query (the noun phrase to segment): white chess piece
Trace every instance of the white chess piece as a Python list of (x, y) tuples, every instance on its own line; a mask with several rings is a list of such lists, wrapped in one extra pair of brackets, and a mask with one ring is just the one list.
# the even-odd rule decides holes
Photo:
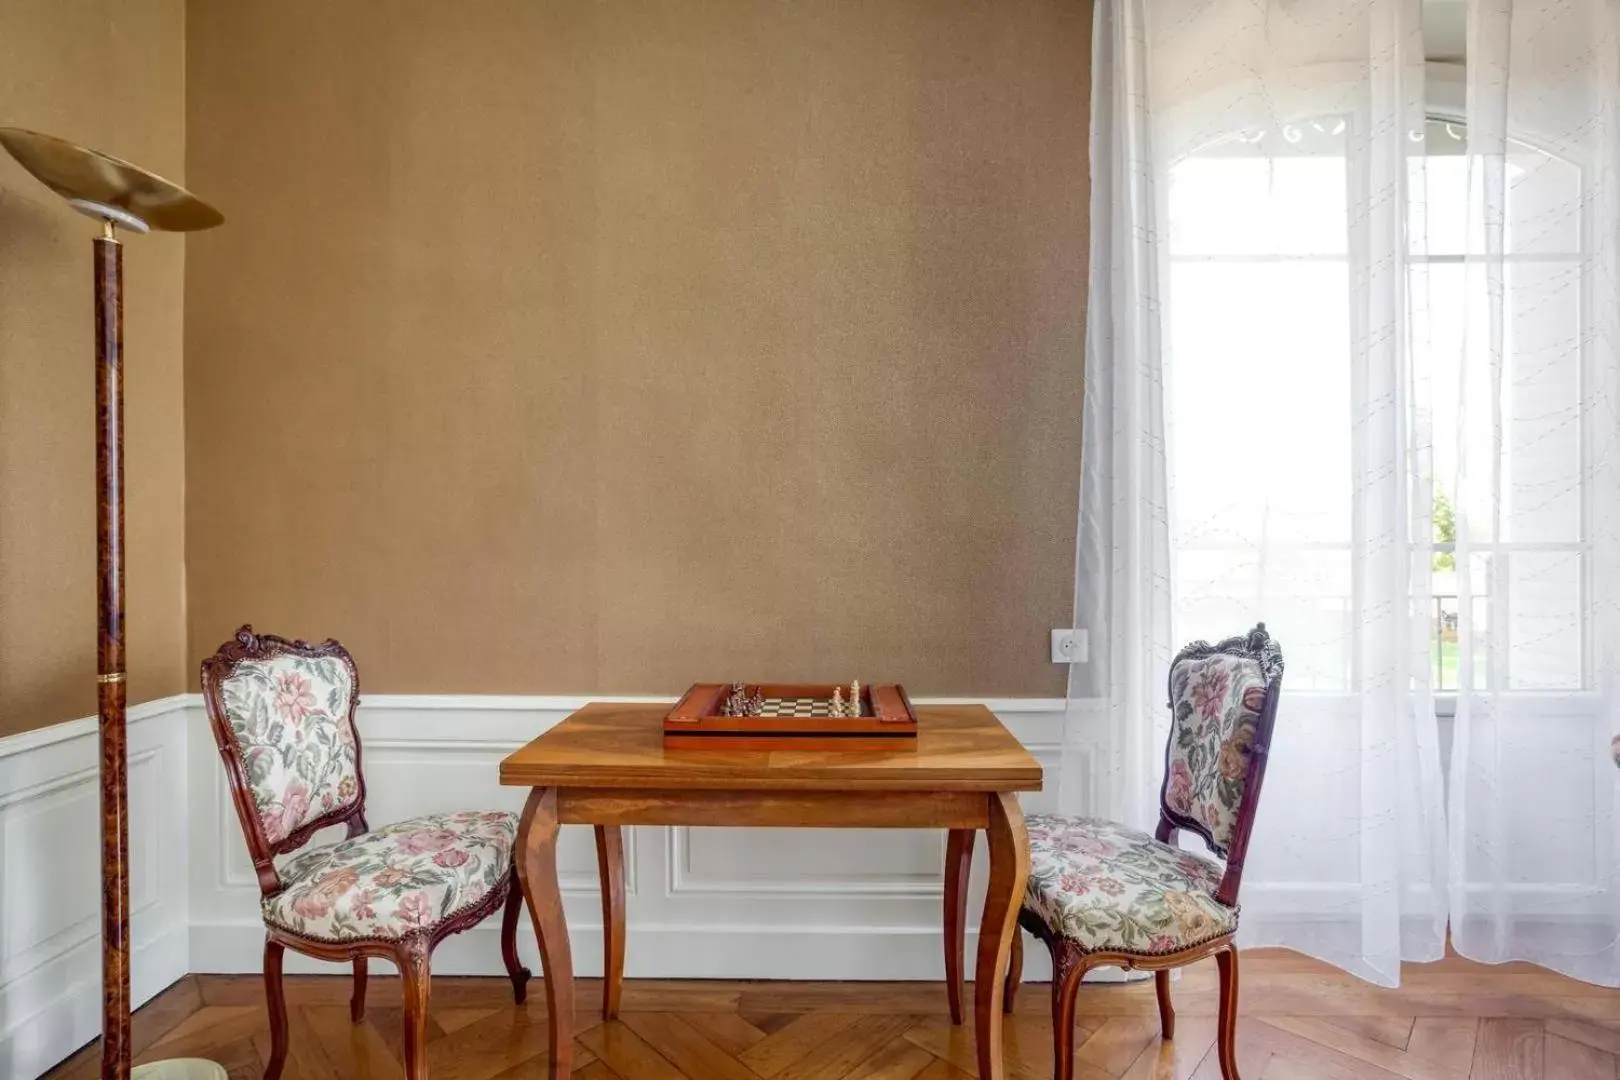
[(850, 703), (851, 707), (850, 714), (853, 717), (859, 717), (861, 713), (860, 684), (858, 679), (852, 681), (850, 689)]
[(830, 716), (837, 718), (841, 718), (846, 715), (845, 710), (841, 687), (835, 687), (830, 710)]

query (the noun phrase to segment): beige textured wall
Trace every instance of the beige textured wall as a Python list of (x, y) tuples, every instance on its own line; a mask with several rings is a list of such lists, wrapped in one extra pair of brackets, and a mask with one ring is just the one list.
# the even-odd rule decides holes
[(1063, 687), (1045, 633), (1069, 621), (1083, 314), (1088, 4), (1074, 0), (681, 0), (593, 3), (246, 0), (192, 5), (188, 35), (189, 179), (228, 208), (232, 226), (191, 240), (186, 271), (187, 541), (191, 655), (206, 654), (242, 620), (285, 634), (340, 637), (357, 653), (366, 689), (390, 692), (675, 692), (697, 678), (901, 679), (916, 693), (1055, 694)]
[[(26, 730), (95, 713), (95, 475), (91, 238), (97, 229), (0, 152), (0, 735)], [(183, 181), (185, 150), (184, 1), (168, 0), (5, 0), (0, 5), (0, 123), (34, 128), (92, 146)], [(182, 340), (184, 242), (175, 236), (134, 238), (126, 245), (127, 583), (130, 700), (136, 702), (184, 690), (187, 670), (183, 551), (184, 475)]]

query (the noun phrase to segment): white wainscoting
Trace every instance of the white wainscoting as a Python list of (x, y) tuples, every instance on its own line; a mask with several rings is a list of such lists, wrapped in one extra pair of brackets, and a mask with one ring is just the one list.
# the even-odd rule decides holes
[[(98, 744), (96, 719), (91, 718), (0, 739), (0, 1077), (26, 1080), (37, 1076), (98, 1035), (101, 1015)], [(143, 1002), (188, 972), (188, 726), (190, 699), (179, 696), (131, 707), (129, 733), (132, 986), (135, 1003)]]
[[(939, 979), (944, 974), (940, 933), (944, 832), (908, 830), (776, 830), (648, 827), (626, 830), (628, 977), (859, 979)], [(432, 811), (462, 808), (520, 808), (527, 792), (497, 785), (499, 759), (584, 704), (582, 698), (400, 695), (370, 695), (359, 708), (369, 819), (374, 825)], [(194, 698), (190, 723), (190, 965), (196, 972), (258, 972), (264, 943), (255, 880), (201, 705)], [(594, 841), (587, 826), (566, 826), (559, 858), (576, 968), (580, 975), (599, 975), (601, 917)], [(1054, 797), (1061, 741), (1062, 701), (1042, 699), (984, 700), (1048, 770), (1048, 791), (1023, 799), (1026, 810), (1046, 808)], [(497, 919), (482, 926), (445, 942), (433, 956), (436, 973), (500, 974)], [(288, 954), (288, 971), (335, 973), (339, 968)], [(1032, 981), (1047, 978), (1044, 950), (1030, 949), (1025, 972)], [(978, 911), (984, 850), (981, 842), (970, 911)], [(531, 934), (520, 935), (528, 966), (539, 972)], [(970, 920), (969, 958), (977, 919)]]
[[(635, 977), (939, 979), (943, 972), (940, 932), (944, 833), (907, 830), (791, 830), (635, 828), (627, 832), (628, 975)], [(0, 739), (0, 1077), (31, 1080), (98, 1036), (100, 1018), (98, 750), (94, 717)], [(189, 972), (260, 972), (263, 940), (255, 880), (198, 694), (145, 703), (130, 709), (132, 988), (137, 1006)], [(370, 821), (380, 823), (441, 809), (521, 806), (525, 792), (497, 785), (498, 760), (582, 704), (584, 698), (376, 695), (365, 699), (359, 712)], [(594, 844), (588, 828), (568, 826), (562, 840), (563, 887), (579, 974), (600, 973), (600, 912)], [(1060, 752), (1063, 703), (1044, 698), (985, 701), (1046, 767), (1049, 790), (1023, 799), (1027, 811), (1053, 805)], [(440, 973), (501, 974), (494, 920), (444, 943), (433, 958)], [(1029, 949), (1025, 971), (1031, 982), (1048, 978), (1044, 949)], [(291, 971), (337, 973), (342, 969), (288, 954)], [(969, 908), (975, 913), (982, 894), (982, 843)], [(540, 968), (527, 928), (519, 937), (529, 967)], [(968, 958), (973, 956), (976, 919), (970, 916)]]
[[(636, 828), (627, 832), (628, 974), (633, 977), (939, 979), (943, 968), (940, 934), (943, 833), (916, 831), (696, 829)], [(97, 1035), (100, 1016), (97, 743), (94, 717), (0, 740), (0, 1077), (30, 1080)], [(190, 971), (256, 973), (261, 969), (263, 936), (257, 889), (199, 695), (182, 695), (134, 707), (130, 714), (133, 991), (138, 1004)], [(405, 695), (373, 695), (359, 710), (371, 821), (378, 824), (430, 811), (468, 807), (520, 808), (525, 792), (496, 784), (498, 760), (584, 703), (580, 698)], [(1345, 880), (1334, 845), (1316, 842), (1251, 861), (1246, 905), (1290, 913), (1315, 926), (1352, 919), (1357, 883)], [(565, 900), (579, 974), (600, 972), (600, 914), (594, 846), (588, 828), (568, 826), (561, 855)], [(1046, 791), (1023, 799), (1026, 811), (1052, 808), (1059, 780), (1063, 706), (1057, 699), (985, 700), (1046, 769)], [(436, 972), (500, 974), (494, 921), (445, 943), (435, 955)], [(1568, 920), (1587, 910), (1590, 882), (1526, 885), (1516, 907)], [(1605, 761), (1591, 788), (1555, 793), (1548, 814), (1607, 816), (1613, 796)], [(1572, 715), (1569, 738), (1545, 753), (1585, 753), (1589, 722)], [(1025, 975), (1032, 982), (1050, 977), (1044, 949), (1028, 948)], [(1273, 772), (1267, 787), (1311, 782), (1312, 769)], [(337, 967), (288, 956), (293, 971), (337, 973)], [(1355, 735), (1353, 722), (1311, 733), (1312, 740)], [(970, 914), (981, 901), (983, 846), (979, 845)], [(519, 936), (530, 968), (540, 970), (528, 931)], [(1079, 790), (1098, 789), (1080, 754)], [(970, 916), (969, 958), (977, 921)]]

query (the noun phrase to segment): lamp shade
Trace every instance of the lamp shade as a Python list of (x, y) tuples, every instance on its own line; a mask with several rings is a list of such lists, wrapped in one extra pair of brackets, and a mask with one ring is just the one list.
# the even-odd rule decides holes
[(55, 137), (20, 128), (0, 126), (0, 143), (28, 172), (65, 199), (79, 211), (140, 232), (156, 229), (166, 231), (192, 231), (211, 228), (224, 222), (222, 214), (180, 186), (129, 163)]

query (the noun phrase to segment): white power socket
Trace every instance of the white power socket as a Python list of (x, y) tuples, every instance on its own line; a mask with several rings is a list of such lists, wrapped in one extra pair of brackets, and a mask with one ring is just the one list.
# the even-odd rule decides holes
[(1088, 660), (1089, 651), (1088, 632), (1083, 629), (1052, 629), (1051, 634), (1051, 659), (1053, 663), (1063, 664), (1084, 663)]

